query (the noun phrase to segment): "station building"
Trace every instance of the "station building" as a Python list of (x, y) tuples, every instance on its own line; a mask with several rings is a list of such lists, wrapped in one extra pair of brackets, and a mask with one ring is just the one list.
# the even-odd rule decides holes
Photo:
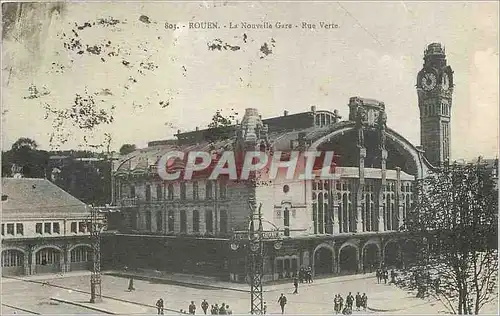
[(31, 275), (43, 273), (56, 273), (90, 269), (92, 265), (92, 250), (88, 230), (90, 218), (90, 211), (85, 204), (46, 179), (14, 178), (2, 178), (2, 217), (1, 228), (2, 250), (2, 276), (25, 275)]
[[(447, 64), (444, 50), (440, 44), (432, 43), (424, 51), (424, 66), (417, 76), (417, 91), (421, 125), (421, 145), (417, 146), (391, 128), (386, 115), (386, 105), (382, 101), (354, 96), (348, 100), (349, 116), (342, 120), (337, 111), (319, 110), (314, 106), (305, 112), (262, 119), (257, 109), (247, 109), (239, 124), (225, 128), (223, 133), (214, 139), (214, 129), (178, 133), (176, 139), (151, 142), (148, 147), (131, 153), (115, 163), (113, 169), (113, 203), (123, 211), (116, 223), (118, 232), (108, 246), (113, 248), (113, 264), (127, 267), (208, 275), (237, 282), (245, 281), (248, 260), (246, 247), (235, 245), (235, 232), (248, 229), (249, 218), (255, 209), (249, 206), (248, 201), (261, 205), (265, 229), (278, 228), (281, 232), (279, 248), (271, 241), (265, 243), (264, 280), (291, 277), (301, 266), (311, 266), (315, 275), (371, 272), (380, 265), (399, 266), (411, 264), (415, 259), (415, 244), (404, 233), (404, 221), (415, 200), (413, 183), (448, 161), (450, 151), (450, 126), (453, 86), (453, 72)], [(253, 184), (225, 179), (210, 180), (207, 176), (189, 180), (165, 181), (158, 176), (157, 164), (162, 155), (172, 151), (206, 151), (216, 154), (227, 150), (240, 151), (254, 150), (270, 152), (313, 151), (335, 151), (336, 157), (333, 179), (291, 180), (282, 177), (265, 184)]]

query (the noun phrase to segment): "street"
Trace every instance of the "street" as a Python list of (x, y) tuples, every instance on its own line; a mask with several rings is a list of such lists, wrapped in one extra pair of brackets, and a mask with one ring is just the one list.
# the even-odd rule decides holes
[[(2, 283), (2, 314), (13, 314), (16, 306), (27, 311), (16, 310), (16, 314), (31, 314), (35, 313), (46, 314), (101, 314), (109, 312), (119, 314), (134, 314), (157, 313), (154, 304), (159, 297), (164, 299), (167, 314), (174, 314), (182, 309), (186, 311), (191, 300), (197, 304), (196, 314), (202, 314), (200, 303), (205, 298), (209, 304), (228, 304), (234, 314), (247, 314), (249, 310), (249, 293), (232, 289), (216, 289), (200, 286), (194, 287), (166, 284), (155, 281), (134, 280), (135, 291), (129, 292), (127, 288), (129, 279), (115, 276), (102, 275), (102, 292), (104, 299), (103, 303), (93, 304), (87, 303), (90, 296), (89, 292), (90, 273), (81, 273), (47, 280), (40, 276), (35, 279), (15, 279), (3, 278)], [(293, 284), (264, 285), (264, 298), (267, 304), (267, 314), (281, 314), (277, 300), (281, 293), (286, 294), (288, 301), (285, 310), (285, 314), (332, 314), (334, 294), (341, 294), (344, 298), (350, 291), (355, 296), (357, 292), (367, 293), (369, 310), (365, 313), (434, 314), (443, 311), (439, 304), (415, 298), (411, 295), (392, 285), (376, 283), (375, 277), (364, 275), (320, 279), (310, 284), (300, 284), (298, 294), (293, 295)], [(353, 314), (364, 313), (354, 309)]]

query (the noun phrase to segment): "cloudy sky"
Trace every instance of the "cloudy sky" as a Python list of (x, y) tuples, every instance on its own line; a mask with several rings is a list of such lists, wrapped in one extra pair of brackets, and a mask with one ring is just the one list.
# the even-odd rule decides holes
[[(3, 8), (5, 26), (2, 51), (2, 148), (9, 148), (18, 137), (32, 137), (45, 149), (82, 147), (84, 135), (89, 145), (103, 143), (105, 133), (111, 134), (111, 148), (117, 150), (124, 142), (146, 147), (147, 141), (171, 138), (178, 128), (184, 131), (206, 126), (217, 108), (229, 113), (232, 108), (241, 115), (247, 107), (257, 108), (264, 117), (279, 116), (286, 110), (292, 113), (306, 111), (314, 104), (319, 109), (338, 109), (341, 115), (347, 117), (349, 97), (360, 96), (384, 101), (388, 112), (388, 124), (415, 144), (420, 144), (419, 116), (415, 86), (417, 73), (422, 67), (424, 49), (428, 43), (439, 42), (445, 45), (448, 63), (455, 72), (455, 88), (452, 112), (452, 159), (496, 156), (498, 149), (498, 4), (494, 2), (408, 2), (368, 3), (338, 2), (294, 3), (207, 1), (187, 3), (128, 3), (40, 4)], [(77, 94), (94, 100), (96, 107), (114, 115), (112, 124), (102, 124), (90, 132), (78, 130), (72, 120), (63, 120), (59, 130), (54, 129), (55, 115), (47, 112), (71, 108)], [(265, 21), (273, 25), (273, 29), (228, 29), (228, 24), (261, 23)], [(197, 21), (219, 22), (220, 29), (199, 30), (182, 27)], [(320, 29), (320, 22), (338, 24), (338, 29)], [(275, 28), (276, 22), (293, 24), (292, 30)], [(316, 30), (301, 29), (301, 22), (317, 24)], [(166, 22), (180, 26), (177, 30), (165, 29)], [(62, 144), (53, 134), (63, 135), (67, 142)], [(265, 43), (268, 49), (266, 54), (260, 49)]]

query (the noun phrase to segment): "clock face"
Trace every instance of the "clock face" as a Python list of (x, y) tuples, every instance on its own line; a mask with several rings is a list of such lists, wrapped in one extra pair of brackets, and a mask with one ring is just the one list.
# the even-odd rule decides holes
[(450, 82), (449, 77), (447, 73), (443, 74), (442, 82), (442, 86), (444, 90), (448, 90), (450, 86)]
[(424, 90), (429, 91), (430, 91), (435, 88), (437, 81), (436, 75), (432, 73), (425, 73), (422, 79), (422, 86)]

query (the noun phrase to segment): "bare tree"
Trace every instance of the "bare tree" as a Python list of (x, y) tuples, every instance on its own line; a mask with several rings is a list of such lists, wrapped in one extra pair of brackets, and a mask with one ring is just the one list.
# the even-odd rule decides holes
[(429, 294), (442, 301), (452, 313), (465, 314), (478, 314), (483, 306), (494, 299), (497, 282), (498, 261), (497, 254), (497, 215), (498, 199), (496, 187), (491, 171), (487, 166), (478, 163), (463, 165), (453, 164), (438, 171), (433, 175), (417, 183), (417, 203), (408, 216), (406, 226), (409, 231), (419, 236), (420, 260), (422, 264), (415, 269), (413, 274), (407, 281), (408, 286), (417, 289), (420, 295)]

